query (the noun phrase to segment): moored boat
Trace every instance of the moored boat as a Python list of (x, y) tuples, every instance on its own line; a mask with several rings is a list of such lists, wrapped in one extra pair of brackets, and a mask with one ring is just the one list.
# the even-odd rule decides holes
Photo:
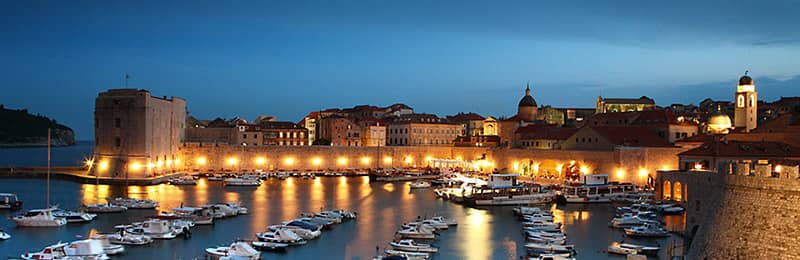
[(607, 248), (607, 252), (613, 254), (627, 255), (632, 254), (641, 254), (653, 256), (656, 256), (661, 247), (657, 246), (639, 245), (630, 243), (626, 243), (623, 241), (618, 241), (620, 242), (615, 241)]
[(16, 194), (12, 193), (0, 193), (0, 209), (6, 209), (17, 210), (22, 208), (22, 206), (23, 202), (19, 200), (18, 196)]
[(393, 249), (402, 251), (413, 252), (436, 253), (438, 252), (438, 249), (428, 244), (419, 244), (409, 239), (405, 239), (395, 242), (390, 242), (390, 245)]
[(53, 216), (66, 219), (68, 223), (84, 223), (93, 221), (97, 215), (89, 213), (83, 212), (69, 211), (61, 210), (57, 210), (53, 212)]
[(262, 184), (261, 183), (260, 179), (256, 178), (245, 178), (237, 177), (235, 178), (226, 178), (224, 181), (224, 185), (229, 186), (259, 186)]
[(109, 258), (103, 249), (101, 242), (98, 240), (93, 240), (80, 240), (69, 243), (60, 242), (56, 244), (49, 246), (38, 252), (22, 254), (21, 258), (26, 260), (43, 259), (66, 260), (105, 260)]
[(612, 199), (616, 199), (624, 197), (628, 194), (637, 192), (636, 186), (629, 183), (620, 183), (608, 182), (608, 174), (588, 174), (582, 176), (582, 182), (565, 187), (561, 190), (558, 201), (566, 203), (610, 203)]
[(109, 204), (117, 205), (126, 207), (128, 209), (153, 209), (158, 207), (159, 203), (155, 201), (147, 199), (124, 198), (120, 197), (115, 198), (107, 199)]
[(645, 223), (644, 225), (627, 228), (625, 230), (626, 235), (634, 237), (665, 237), (669, 236), (669, 232), (659, 224), (651, 223)]
[(97, 234), (91, 238), (98, 239), (107, 239), (110, 243), (114, 244), (136, 246), (140, 246), (149, 244), (153, 242), (152, 238), (146, 235), (136, 234), (132, 234), (125, 231), (125, 229), (132, 227), (125, 225), (115, 226), (119, 231), (115, 233), (103, 234)]
[(228, 246), (212, 247), (205, 249), (206, 255), (211, 259), (219, 259), (225, 257), (229, 257), (230, 259), (245, 260), (252, 260), (261, 259), (261, 252), (253, 248), (249, 243), (245, 242), (235, 242)]
[(0, 230), (0, 240), (7, 240), (11, 238), (11, 235), (10, 234), (6, 232), (1, 229)]
[(68, 221), (64, 218), (54, 216), (53, 213), (58, 208), (54, 207), (44, 209), (38, 209), (30, 210), (24, 214), (13, 218), (17, 226), (24, 227), (56, 227), (66, 225)]
[(290, 245), (290, 246), (306, 244), (307, 241), (299, 236), (295, 233), (289, 230), (281, 229), (282, 230), (277, 230), (273, 232), (267, 232), (257, 233), (256, 236), (260, 241), (278, 243), (282, 243)]
[(255, 248), (262, 251), (285, 251), (289, 245), (284, 243), (278, 243), (259, 241), (253, 241), (252, 240), (251, 245)]
[(420, 181), (416, 181), (412, 183), (411, 182), (410, 187), (413, 189), (429, 188), (431, 187), (431, 183), (430, 182)]
[(100, 204), (96, 204), (86, 205), (84, 208), (86, 212), (91, 213), (120, 213), (126, 211), (128, 208), (124, 206), (116, 205), (108, 203), (98, 203)]
[[(521, 183), (517, 182), (518, 174), (491, 174), (487, 184), (480, 186), (472, 186), (469, 192), (464, 191), (463, 198), (464, 203), (477, 206), (493, 206), (516, 205), (523, 205), (544, 204), (552, 202), (554, 195), (552, 192), (542, 188), (542, 186), (537, 184)], [(455, 194), (449, 194), (450, 197)]]

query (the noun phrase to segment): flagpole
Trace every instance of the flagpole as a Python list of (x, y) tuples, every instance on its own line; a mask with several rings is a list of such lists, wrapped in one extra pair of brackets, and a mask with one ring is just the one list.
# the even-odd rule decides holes
[(51, 144), (51, 128), (48, 128), (47, 150), (47, 187), (46, 204), (47, 202), (46, 208), (50, 208), (50, 177), (51, 157), (51, 152), (50, 148)]

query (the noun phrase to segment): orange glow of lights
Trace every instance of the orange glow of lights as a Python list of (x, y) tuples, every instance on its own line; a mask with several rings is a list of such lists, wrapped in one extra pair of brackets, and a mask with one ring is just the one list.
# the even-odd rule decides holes
[(164, 163), (163, 161), (159, 160), (158, 160), (156, 164), (157, 167), (162, 167)]
[(206, 164), (207, 163), (207, 159), (204, 157), (199, 157), (196, 159), (196, 163), (201, 166)]
[(590, 173), (589, 172), (589, 168), (586, 166), (581, 166), (580, 169), (580, 173), (585, 175), (586, 174)]
[(147, 164), (147, 168), (150, 169), (151, 169), (155, 167), (155, 164), (151, 162), (148, 162)]
[(695, 163), (694, 168), (696, 170), (701, 170), (703, 168), (702, 164), (698, 163)]
[(254, 158), (256, 159), (254, 160), (257, 165), (264, 165), (266, 162), (266, 158), (262, 157), (256, 157), (258, 158)]
[(167, 159), (166, 162), (166, 166), (171, 166), (173, 162), (171, 159)]
[(85, 160), (85, 165), (88, 167), (92, 167), (94, 163), (94, 160), (90, 160), (89, 159)]
[(624, 169), (620, 168), (621, 169), (617, 169), (616, 174), (617, 178), (624, 178), (625, 174), (625, 173)]
[(348, 159), (344, 157), (341, 157), (337, 159), (337, 164), (340, 165), (346, 165), (348, 163)]
[(362, 164), (366, 164), (365, 165), (370, 163), (370, 158), (368, 157), (362, 157), (360, 161), (361, 161)]
[(318, 166), (322, 163), (322, 159), (318, 157), (316, 157), (312, 159), (312, 164), (316, 166)]
[(287, 158), (284, 161), (285, 164), (290, 166), (294, 164), (295, 163), (295, 159), (291, 157)]
[(426, 156), (424, 159), (425, 162), (430, 162), (432, 159), (432, 157), (430, 156)]
[(134, 162), (130, 164), (129, 169), (132, 171), (137, 171), (141, 169), (141, 164), (138, 163), (138, 162)]
[(98, 166), (98, 169), (102, 171), (107, 170), (109, 166), (109, 163), (106, 161), (101, 161)]
[(387, 164), (391, 164), (393, 160), (392, 157), (384, 157), (383, 160), (384, 163)]
[(464, 159), (463, 158), (462, 156), (456, 156), (455, 159), (460, 161)]
[(412, 163), (413, 159), (412, 157), (408, 156), (406, 156), (404, 160), (405, 163), (408, 164)]
[(775, 172), (777, 173), (781, 173), (782, 169), (782, 166), (780, 165), (776, 165), (775, 168)]
[(648, 174), (648, 170), (644, 168), (639, 169), (639, 173), (638, 171), (640, 177), (646, 177)]
[(226, 163), (230, 165), (236, 165), (238, 163), (238, 159), (233, 157), (226, 159)]
[(176, 166), (180, 164), (181, 162), (182, 161), (178, 158), (177, 157), (174, 161), (174, 163)]

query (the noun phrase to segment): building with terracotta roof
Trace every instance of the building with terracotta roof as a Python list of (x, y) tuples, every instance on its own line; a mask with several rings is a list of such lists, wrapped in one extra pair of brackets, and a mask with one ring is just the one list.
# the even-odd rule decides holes
[(729, 140), (722, 138), (704, 144), (696, 148), (679, 153), (679, 166), (681, 170), (702, 170), (728, 174), (770, 176), (781, 171), (780, 167), (776, 168), (777, 165), (788, 164), (796, 165), (800, 158), (800, 147), (790, 145), (782, 142), (742, 141)]
[(407, 114), (392, 119), (387, 128), (387, 145), (400, 146), (452, 146), (457, 137), (463, 132), (463, 125), (456, 123), (452, 123), (447, 120), (431, 114)]
[(668, 142), (673, 143), (681, 139), (697, 135), (699, 131), (699, 126), (695, 123), (678, 116), (668, 110), (662, 109), (656, 110), (636, 111), (628, 112), (595, 114), (588, 120), (587, 125), (594, 126), (621, 126), (644, 127), (648, 128)]
[(617, 147), (674, 147), (667, 139), (654, 132), (649, 127), (635, 126), (585, 126), (577, 130), (577, 131), (561, 144), (562, 149), (573, 150), (613, 150)]
[(319, 122), (317, 134), (317, 140), (321, 139), (330, 141), (330, 145), (335, 146), (362, 146), (362, 129), (358, 124), (349, 118), (338, 115), (330, 115), (332, 116), (323, 117)]
[(460, 113), (450, 116), (445, 117), (449, 122), (462, 124), (465, 131), (460, 134), (463, 136), (478, 136), (484, 134), (483, 125), (485, 118), (479, 114), (470, 112), (471, 113)]
[(526, 149), (561, 149), (561, 144), (578, 131), (578, 128), (560, 127), (556, 125), (529, 125), (518, 128), (515, 133), (515, 140), (514, 147)]
[(644, 96), (637, 98), (604, 98), (601, 96), (599, 96), (596, 102), (596, 113), (610, 113), (623, 112), (640, 111), (652, 109), (656, 109), (655, 101), (651, 98)]

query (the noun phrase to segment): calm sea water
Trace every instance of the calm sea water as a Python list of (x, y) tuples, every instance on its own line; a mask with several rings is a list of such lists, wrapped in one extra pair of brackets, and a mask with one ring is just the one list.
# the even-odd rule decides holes
[[(161, 203), (161, 209), (167, 210), (182, 205), (199, 205), (216, 202), (241, 202), (251, 210), (249, 215), (220, 220), (213, 226), (195, 226), (192, 238), (158, 241), (145, 247), (128, 247), (126, 254), (114, 259), (185, 259), (202, 258), (205, 247), (229, 244), (233, 240), (242, 238), (255, 239), (254, 234), (265, 230), (266, 226), (297, 217), (301, 213), (327, 208), (353, 209), (359, 212), (359, 220), (341, 224), (304, 246), (290, 248), (287, 253), (266, 253), (264, 259), (371, 259), (376, 253), (375, 247), (385, 248), (400, 224), (421, 216), (439, 214), (455, 218), (459, 223), (458, 227), (442, 232), (440, 238), (432, 243), (441, 249), (435, 259), (518, 259), (524, 255), (524, 239), (520, 231), (520, 224), (512, 214), (510, 207), (472, 208), (437, 199), (430, 190), (411, 190), (407, 183), (370, 183), (366, 177), (331, 177), (312, 180), (291, 178), (284, 180), (268, 180), (258, 188), (226, 187), (219, 183), (201, 179), (197, 186), (174, 186), (165, 184), (153, 186), (119, 186), (82, 184), (65, 180), (52, 180), (52, 201), (66, 209), (76, 209), (79, 205), (102, 201), (105, 197), (126, 196), (155, 199)], [(156, 211), (130, 210), (124, 214), (101, 215), (94, 222), (86, 224), (72, 224), (59, 228), (19, 228), (7, 218), (20, 212), (0, 211), (0, 227), (13, 235), (12, 239), (0, 242), (0, 258), (37, 250), (59, 241), (69, 241), (84, 237), (93, 232), (112, 232), (113, 226), (141, 220)], [(557, 221), (563, 222), (568, 236), (577, 249), (579, 259), (624, 258), (608, 256), (603, 251), (611, 241), (623, 239), (622, 232), (606, 226), (614, 214), (613, 205), (566, 205), (553, 207)], [(45, 205), (45, 179), (12, 179), (0, 179), (0, 192), (16, 192), (25, 203), (25, 208), (39, 208)], [(638, 241), (649, 243), (659, 243), (664, 247), (679, 238)], [(681, 224), (682, 217), (667, 218), (670, 229)]]

